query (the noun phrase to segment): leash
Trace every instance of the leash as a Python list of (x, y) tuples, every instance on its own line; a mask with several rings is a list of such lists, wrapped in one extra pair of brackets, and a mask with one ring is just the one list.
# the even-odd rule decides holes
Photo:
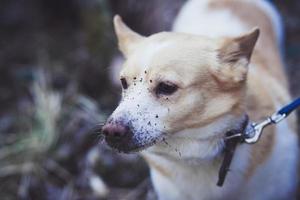
[(299, 97), (270, 116), (266, 118), (266, 119), (259, 123), (253, 123), (249, 125), (248, 124), (249, 119), (247, 115), (244, 116), (240, 127), (234, 129), (227, 132), (225, 136), (225, 142), (224, 157), (219, 172), (219, 178), (216, 186), (222, 187), (225, 181), (227, 173), (230, 169), (230, 166), (237, 144), (240, 143), (254, 144), (259, 141), (264, 128), (269, 125), (278, 123), (284, 119), (293, 111), (300, 107), (300, 97)]

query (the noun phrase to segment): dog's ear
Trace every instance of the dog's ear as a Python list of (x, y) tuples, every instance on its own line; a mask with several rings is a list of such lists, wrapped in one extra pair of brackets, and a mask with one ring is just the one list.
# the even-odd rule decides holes
[(239, 61), (241, 59), (245, 59), (249, 62), (250, 59), (255, 45), (259, 35), (259, 30), (260, 29), (256, 28), (250, 32), (238, 37), (225, 40), (225, 41), (222, 46), (219, 50), (219, 57), (223, 63), (235, 63)]
[(132, 30), (124, 23), (119, 15), (115, 15), (114, 20), (114, 26), (115, 32), (117, 36), (119, 48), (121, 50), (125, 57), (133, 50), (135, 45), (144, 38), (144, 37), (140, 35)]
[(218, 58), (220, 65), (212, 67), (213, 73), (218, 80), (224, 84), (235, 85), (246, 80), (247, 73), (248, 69), (248, 65), (255, 45), (259, 35), (259, 29), (255, 28), (250, 32), (238, 37), (232, 38), (228, 38), (223, 41), (221, 47), (217, 50)]

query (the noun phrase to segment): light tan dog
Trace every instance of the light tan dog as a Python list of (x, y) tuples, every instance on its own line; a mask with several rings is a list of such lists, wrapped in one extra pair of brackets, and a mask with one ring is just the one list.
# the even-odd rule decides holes
[(120, 47), (126, 59), (120, 76), (123, 88), (122, 100), (107, 122), (103, 129), (108, 144), (122, 152), (140, 151), (150, 166), (151, 176), (155, 190), (160, 200), (210, 199), (292, 199), (297, 185), (297, 157), (298, 147), (294, 116), (276, 126), (266, 128), (259, 142), (253, 145), (243, 144), (238, 145), (227, 179), (223, 187), (216, 186), (219, 170), (223, 156), (225, 132), (240, 123), (245, 113), (249, 115), (251, 120), (258, 121), (272, 113), (290, 100), (278, 46), (280, 34), (280, 25), (276, 11), (264, 0), (189, 0), (181, 10), (174, 24), (174, 32), (164, 32), (155, 34), (149, 37), (144, 37), (134, 32), (126, 26), (118, 16), (113, 19)]

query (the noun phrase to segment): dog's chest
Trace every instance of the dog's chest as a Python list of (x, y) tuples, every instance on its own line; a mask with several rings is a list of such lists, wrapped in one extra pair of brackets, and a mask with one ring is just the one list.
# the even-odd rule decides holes
[(218, 179), (218, 173), (219, 163), (197, 163), (197, 161), (183, 161), (179, 163), (176, 161), (169, 160), (161, 157), (156, 157), (154, 162), (159, 163), (159, 167), (157, 166), (150, 165), (152, 181), (155, 189), (158, 194), (160, 200), (171, 200), (188, 199), (192, 200), (207, 199), (218, 199), (226, 197), (232, 199), (232, 191), (237, 191), (236, 188), (239, 184), (238, 183), (238, 179), (235, 178), (236, 183), (228, 185), (222, 188), (215, 185)]

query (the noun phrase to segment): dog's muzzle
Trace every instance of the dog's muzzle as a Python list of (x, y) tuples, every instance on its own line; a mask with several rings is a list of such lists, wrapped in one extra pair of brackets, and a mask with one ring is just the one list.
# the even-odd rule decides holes
[(102, 132), (108, 145), (113, 148), (121, 152), (127, 153), (129, 152), (136, 151), (141, 148), (141, 147), (135, 139), (134, 134), (130, 127), (124, 123), (122, 122), (118, 122), (110, 121), (102, 128)]

